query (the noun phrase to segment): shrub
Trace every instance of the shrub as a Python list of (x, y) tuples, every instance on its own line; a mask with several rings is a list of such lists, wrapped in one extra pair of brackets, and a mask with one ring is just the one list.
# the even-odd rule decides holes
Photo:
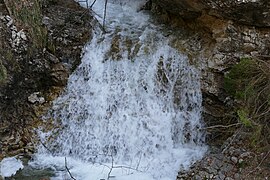
[(242, 58), (239, 63), (232, 67), (232, 68), (225, 76), (224, 86), (226, 91), (235, 98), (238, 102), (236, 109), (237, 114), (240, 122), (247, 127), (251, 127), (253, 131), (253, 136), (251, 137), (253, 144), (263, 143), (269, 145), (270, 139), (269, 130), (270, 132), (270, 62), (266, 60), (262, 60), (257, 58)]

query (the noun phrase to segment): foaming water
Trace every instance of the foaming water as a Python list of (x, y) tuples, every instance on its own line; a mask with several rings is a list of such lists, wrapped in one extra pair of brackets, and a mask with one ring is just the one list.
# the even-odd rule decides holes
[[(178, 171), (182, 168), (187, 168), (195, 161), (202, 157), (206, 149), (202, 144), (203, 136), (199, 130), (201, 126), (201, 103), (202, 99), (200, 90), (199, 77), (197, 70), (189, 64), (187, 57), (183, 55), (168, 45), (168, 40), (160, 34), (158, 29), (148, 21), (148, 16), (136, 10), (142, 2), (116, 0), (108, 3), (106, 26), (107, 34), (96, 31), (91, 42), (85, 48), (85, 53), (81, 64), (74, 73), (70, 76), (65, 93), (55, 101), (51, 114), (58, 128), (46, 133), (40, 132), (41, 141), (46, 144), (46, 148), (40, 147), (35, 159), (31, 164), (37, 167), (52, 167), (58, 175), (55, 179), (63, 179), (65, 167), (65, 156), (71, 173), (78, 179), (87, 180), (98, 179), (137, 180), (164, 179), (172, 180), (176, 178)], [(96, 12), (102, 14), (104, 5), (102, 1), (98, 1), (94, 8)]]

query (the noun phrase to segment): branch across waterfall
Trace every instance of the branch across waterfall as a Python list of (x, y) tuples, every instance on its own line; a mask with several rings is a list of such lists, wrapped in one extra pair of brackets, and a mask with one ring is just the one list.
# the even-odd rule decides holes
[(67, 158), (65, 156), (65, 169), (66, 169), (68, 173), (71, 178), (71, 179), (76, 180), (71, 173), (67, 165)]

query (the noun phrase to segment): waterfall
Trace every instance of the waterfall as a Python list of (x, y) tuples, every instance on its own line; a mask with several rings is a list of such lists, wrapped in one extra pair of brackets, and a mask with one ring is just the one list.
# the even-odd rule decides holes
[[(171, 47), (168, 39), (160, 33), (160, 28), (150, 22), (149, 15), (142, 12), (137, 12), (136, 8), (144, 1), (124, 1), (117, 0), (108, 3), (106, 22), (106, 34), (99, 30), (95, 30), (91, 42), (86, 46), (82, 62), (70, 77), (65, 92), (55, 101), (52, 109), (48, 116), (54, 120), (55, 128), (48, 132), (40, 131), (40, 140), (46, 144), (46, 148), (40, 146), (32, 165), (42, 167), (52, 167), (58, 174), (55, 179), (63, 178), (64, 157), (66, 157), (70, 171), (77, 179), (86, 180), (115, 179), (120, 180), (129, 179), (148, 180), (175, 179), (179, 170), (188, 167), (202, 156), (206, 149), (202, 144), (203, 135), (200, 131), (201, 127), (201, 96), (198, 70), (189, 64), (187, 57)], [(99, 0), (94, 6), (94, 11), (102, 15), (104, 2)]]

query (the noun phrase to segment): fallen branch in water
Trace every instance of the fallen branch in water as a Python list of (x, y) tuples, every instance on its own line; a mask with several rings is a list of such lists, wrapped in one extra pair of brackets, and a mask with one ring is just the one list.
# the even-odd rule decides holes
[[(92, 23), (93, 22), (98, 25), (98, 26), (105, 35), (106, 32), (104, 26), (101, 24), (95, 16), (93, 16), (94, 21), (93, 19)], [(90, 12), (101, 18), (102, 18), (102, 17), (91, 9), (90, 8)]]
[(42, 146), (52, 154), (53, 154), (52, 150), (51, 150), (45, 145), (46, 144), (41, 141), (43, 140), (39, 140)]
[(65, 167), (71, 179), (76, 180), (72, 175), (68, 167), (67, 166), (67, 160), (65, 156)]
[(109, 180), (111, 176), (111, 173), (114, 167), (114, 160), (113, 155), (111, 152), (111, 157), (112, 161), (111, 159), (111, 165), (110, 170), (108, 174), (107, 180)]
[(139, 165), (137, 165), (137, 168), (133, 168), (128, 166), (124, 166), (120, 165), (121, 166), (115, 166), (114, 163), (114, 158), (112, 153), (110, 154), (111, 158), (111, 165), (110, 167), (106, 165), (104, 165), (110, 169), (107, 177), (107, 180), (109, 180), (109, 179), (114, 177), (115, 176), (111, 176), (112, 170), (115, 169), (121, 168), (122, 169), (127, 169), (136, 171), (141, 172), (143, 171), (138, 170)]
[(96, 0), (94, 0), (92, 4), (91, 3), (90, 8), (91, 10), (94, 4), (95, 4)]
[(104, 11), (103, 24), (103, 28), (105, 31), (105, 26), (106, 16), (107, 6), (108, 0), (105, 0)]

